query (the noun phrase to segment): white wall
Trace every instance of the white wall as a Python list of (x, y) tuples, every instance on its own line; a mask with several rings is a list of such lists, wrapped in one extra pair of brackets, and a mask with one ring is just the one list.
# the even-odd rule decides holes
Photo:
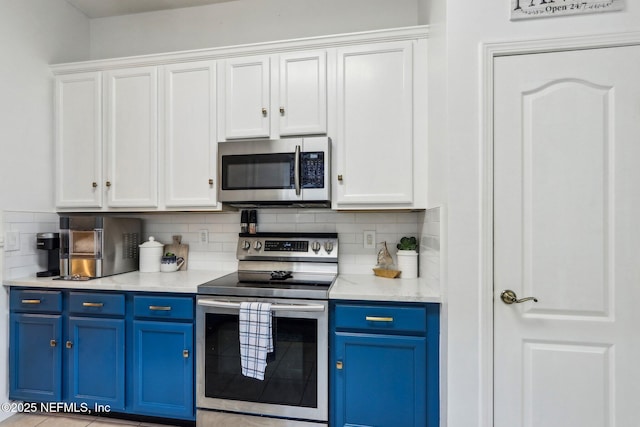
[(48, 67), (49, 63), (86, 59), (89, 53), (89, 29), (88, 20), (63, 0), (0, 0), (0, 94), (0, 114), (2, 126), (0, 126), (0, 183), (0, 209), (49, 211), (53, 209), (53, 169), (52, 80)]
[(242, 0), (225, 2), (212, 5), (97, 19), (91, 20), (91, 58), (97, 59), (234, 45), (351, 32), (418, 25), (418, 0)]
[(485, 368), (491, 364), (491, 360), (483, 360), (481, 351), (483, 324), (481, 308), (482, 272), (481, 258), (483, 245), (482, 234), (482, 153), (481, 95), (482, 91), (480, 49), (481, 43), (525, 39), (542, 39), (574, 35), (636, 31), (640, 31), (640, 3), (634, 0), (626, 0), (626, 11), (568, 17), (558, 17), (515, 22), (509, 22), (509, 2), (504, 0), (486, 0), (482, 1), (450, 1), (446, 2), (447, 76), (446, 89), (448, 100), (446, 108), (447, 128), (447, 202), (448, 208), (447, 243), (448, 249), (446, 298), (448, 302), (448, 427), (490, 426), (488, 417), (483, 412), (483, 403), (487, 401), (490, 390), (483, 390), (480, 379)]
[[(0, 0), (0, 125), (0, 210), (53, 211), (53, 170), (52, 81), (48, 66), (51, 63), (89, 59), (89, 20), (63, 0)], [(0, 293), (0, 348), (8, 349), (8, 308), (6, 292), (3, 288)], [(0, 402), (8, 401), (7, 351), (0, 353)], [(0, 413), (0, 419), (7, 417), (10, 413)], [(2, 265), (0, 261), (0, 278), (3, 274)]]

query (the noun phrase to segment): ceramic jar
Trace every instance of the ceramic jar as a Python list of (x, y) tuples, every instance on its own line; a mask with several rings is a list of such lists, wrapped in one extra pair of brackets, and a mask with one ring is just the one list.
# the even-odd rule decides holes
[(164, 245), (151, 236), (149, 240), (139, 245), (139, 272), (159, 272), (162, 258)]

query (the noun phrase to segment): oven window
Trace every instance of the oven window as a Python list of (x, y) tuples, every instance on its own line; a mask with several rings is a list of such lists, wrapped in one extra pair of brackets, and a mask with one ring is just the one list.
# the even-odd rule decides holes
[(241, 372), (238, 321), (238, 315), (206, 314), (205, 359), (205, 397), (314, 408), (317, 407), (317, 320), (296, 318), (274, 317), (274, 352), (268, 355), (264, 381), (243, 376)]
[(294, 153), (277, 153), (273, 154), (233, 155), (227, 155), (222, 157), (222, 190), (269, 189), (291, 189), (295, 188), (294, 166), (295, 162), (295, 158)]

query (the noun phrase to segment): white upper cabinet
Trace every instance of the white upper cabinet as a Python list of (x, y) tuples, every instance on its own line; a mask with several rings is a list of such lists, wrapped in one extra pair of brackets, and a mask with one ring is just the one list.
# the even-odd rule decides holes
[(56, 206), (62, 208), (96, 208), (102, 205), (103, 184), (102, 175), (102, 72), (89, 72), (58, 76), (55, 80), (55, 113), (56, 165)]
[(295, 135), (326, 134), (327, 130), (327, 92), (326, 51), (311, 51), (279, 55), (279, 68), (280, 80), (278, 109), (279, 123), (279, 132), (281, 136)]
[(219, 69), (218, 140), (265, 138), (277, 139), (281, 136), (327, 134), (327, 96), (326, 51), (303, 51), (278, 55), (262, 55), (229, 59), (220, 62)]
[(157, 97), (157, 67), (136, 67), (105, 72), (106, 86), (106, 145), (107, 159), (104, 179), (107, 190), (107, 202), (110, 207), (136, 207), (155, 208), (158, 204), (158, 148), (157, 125), (158, 104)]
[(256, 56), (255, 57), (230, 59), (220, 63), (221, 96), (219, 109), (220, 140), (269, 137), (270, 129), (270, 56)]
[(218, 199), (217, 142), (245, 139), (270, 139), (326, 135), (332, 139), (331, 165), (332, 208), (344, 210), (391, 209), (424, 209), (426, 204), (427, 126), (427, 27), (416, 27), (272, 42), (259, 44), (55, 65), (51, 67), (55, 77), (56, 207), (63, 211), (101, 211), (222, 210)]
[(163, 67), (162, 82), (164, 102), (163, 128), (164, 134), (164, 202), (166, 207), (213, 207), (217, 206), (216, 175), (217, 154), (216, 127), (216, 61), (201, 61), (199, 62), (169, 65)]
[(414, 168), (413, 107), (413, 70), (412, 51), (413, 45), (411, 41), (402, 41), (337, 48), (337, 94), (336, 98), (337, 134), (334, 142), (336, 147), (335, 182), (336, 194), (335, 207), (343, 208), (414, 207)]

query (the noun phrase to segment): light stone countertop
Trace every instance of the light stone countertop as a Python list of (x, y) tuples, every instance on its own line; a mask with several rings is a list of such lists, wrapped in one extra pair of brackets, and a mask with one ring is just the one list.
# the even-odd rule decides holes
[[(142, 273), (138, 271), (126, 273), (85, 281), (75, 281), (55, 280), (51, 278), (25, 277), (3, 281), (5, 286), (19, 286), (41, 288), (151, 292), (186, 293), (197, 293), (197, 286), (233, 272), (233, 271), (188, 270), (168, 273)], [(340, 274), (329, 291), (329, 298), (333, 300), (352, 300), (371, 301), (441, 303), (441, 296), (439, 287), (422, 278), (414, 279), (391, 279), (379, 277), (374, 275)]]
[(420, 278), (414, 279), (405, 279), (399, 278), (393, 279), (380, 277), (373, 275), (356, 275), (340, 274), (331, 288), (329, 298), (332, 300), (345, 300), (401, 302), (441, 303), (441, 294), (437, 284), (431, 283), (428, 280)]
[(233, 271), (188, 270), (186, 271), (146, 273), (141, 273), (137, 271), (126, 273), (85, 281), (78, 281), (56, 280), (49, 278), (26, 277), (4, 281), (4, 286), (20, 286), (44, 288), (124, 291), (155, 292), (186, 293), (197, 293), (198, 285), (223, 276)]

